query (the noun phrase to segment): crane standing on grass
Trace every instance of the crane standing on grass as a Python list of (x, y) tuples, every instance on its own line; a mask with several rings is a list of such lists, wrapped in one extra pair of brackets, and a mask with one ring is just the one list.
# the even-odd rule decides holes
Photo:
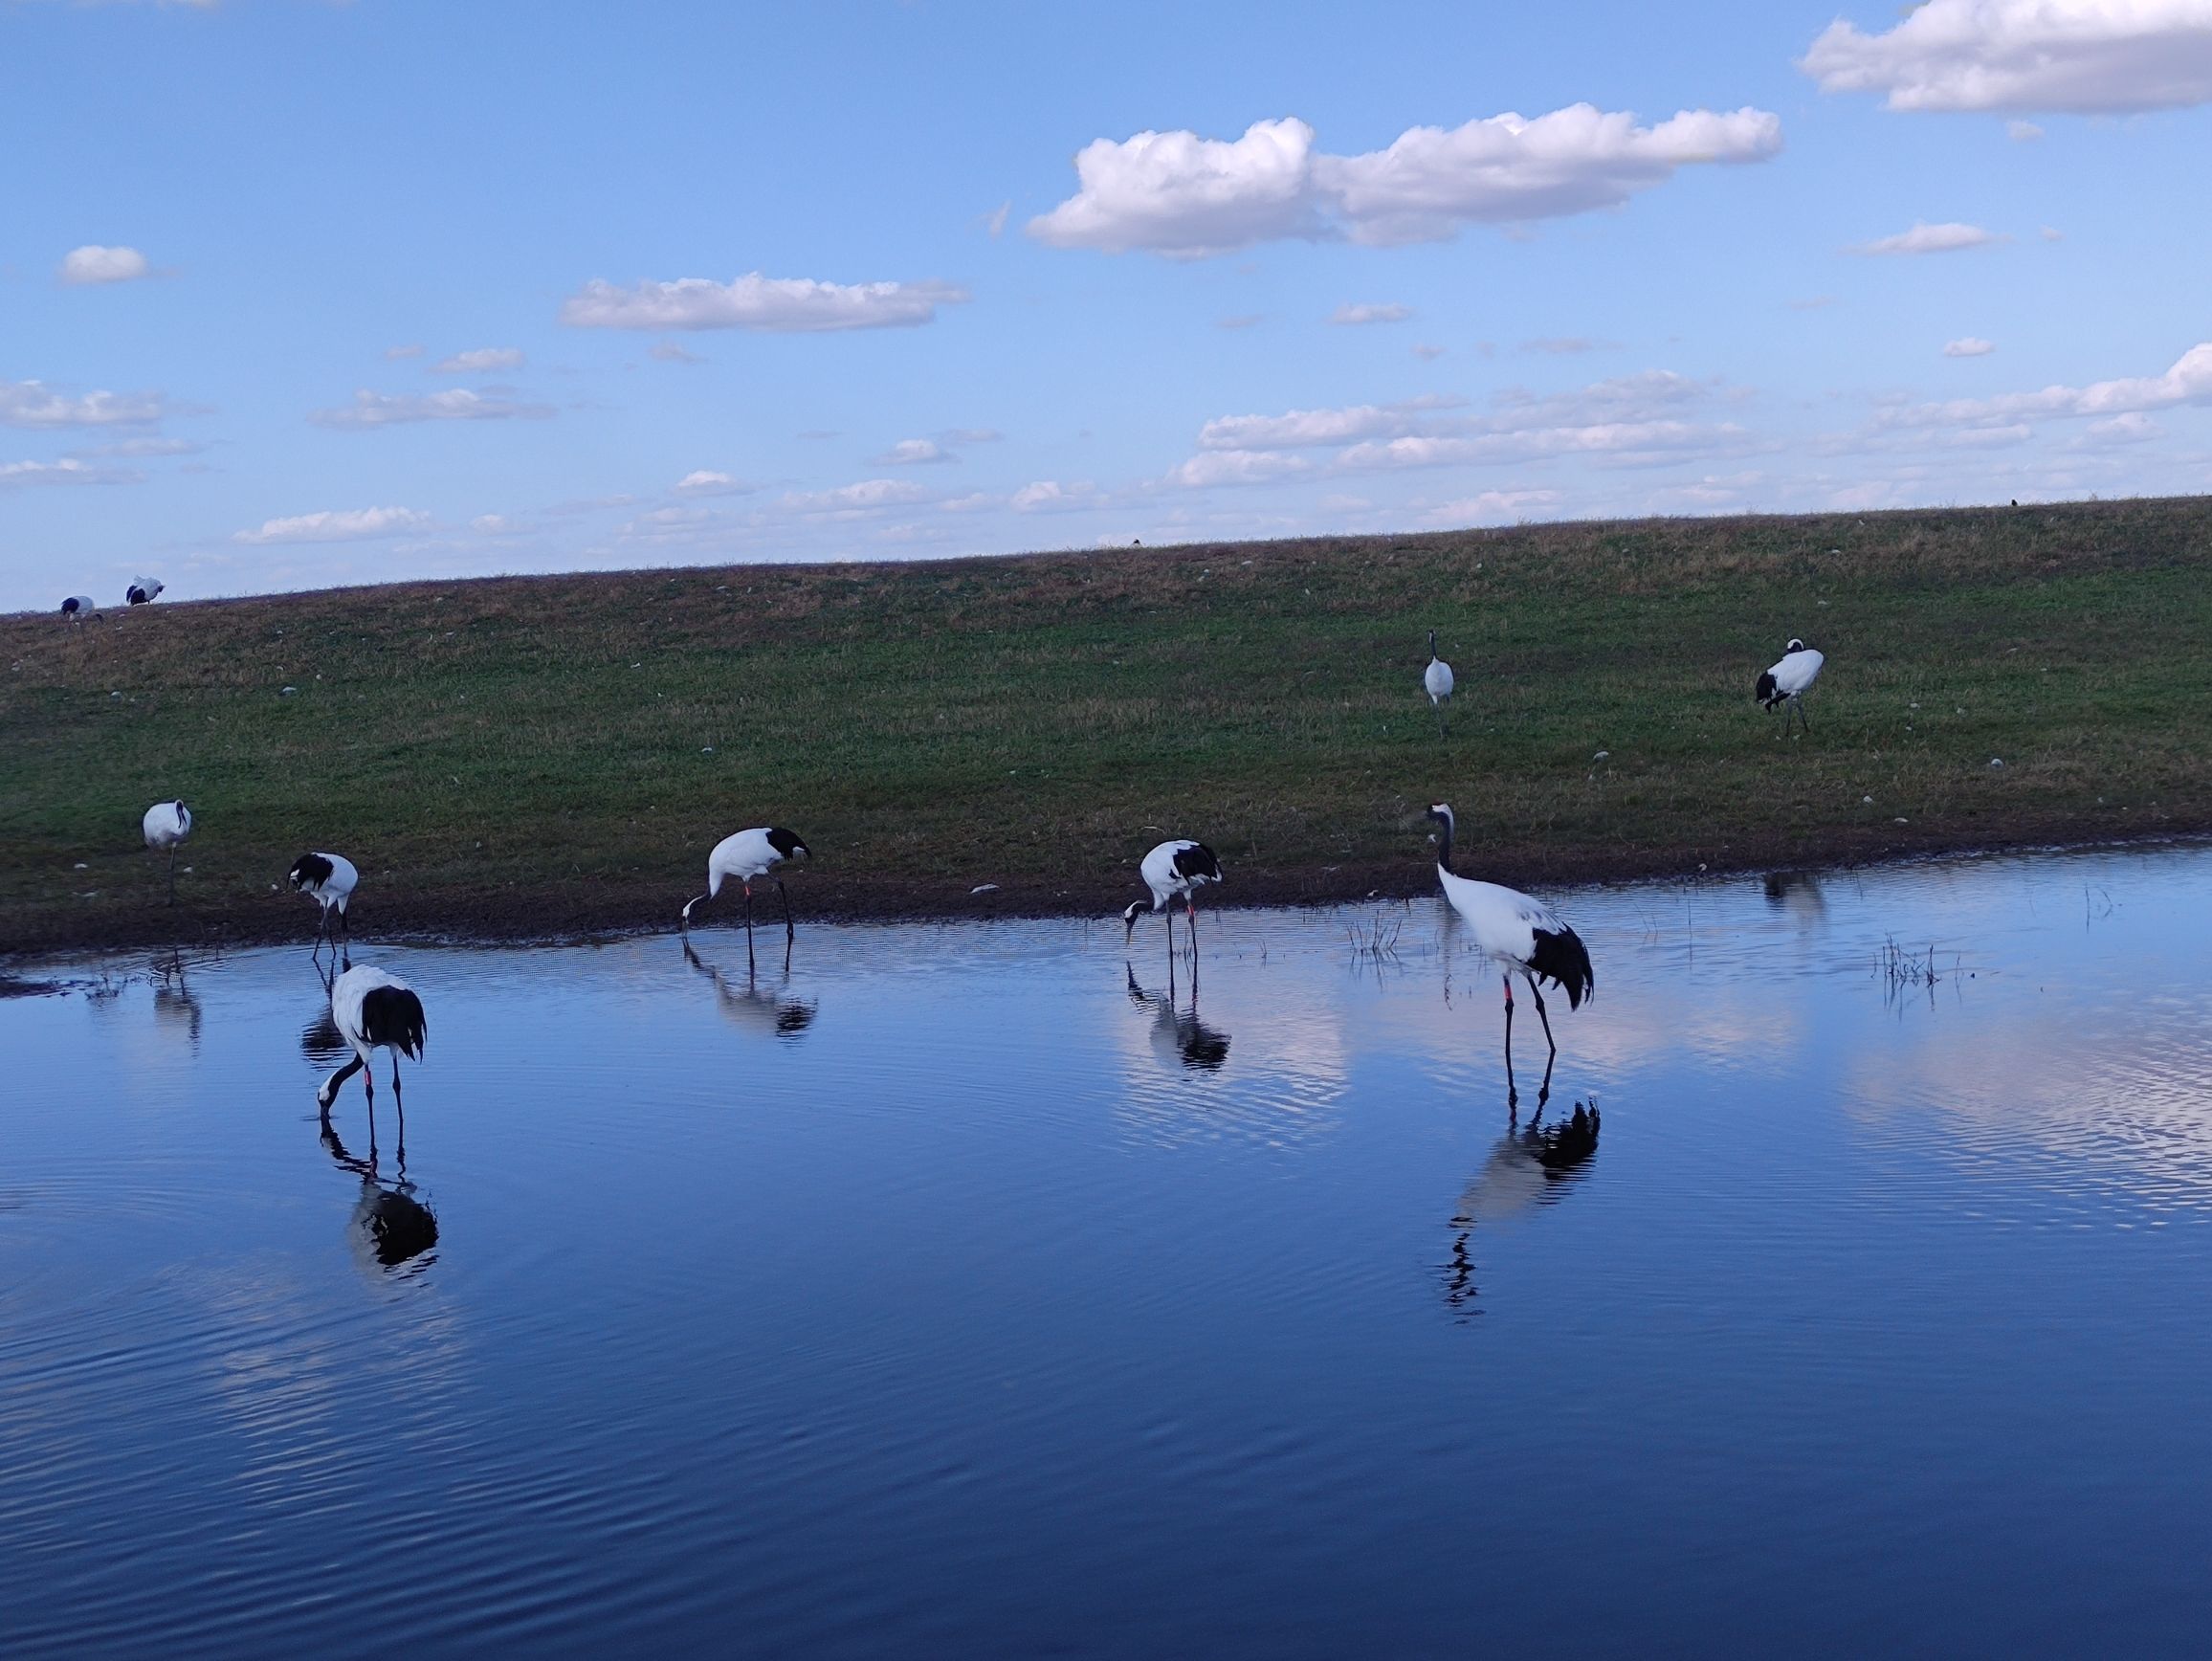
[[(341, 932), (349, 943), (348, 902), (359, 881), (357, 867), (342, 855), (324, 853), (308, 853), (298, 858), (286, 878), (296, 890), (317, 900), (321, 909), (318, 946), (324, 936)], [(337, 923), (333, 930), (333, 913)]]
[(1424, 688), (1438, 715), (1440, 737), (1445, 733), (1445, 708), (1453, 694), (1454, 677), (1451, 666), (1437, 656), (1435, 632), (1432, 629), (1428, 633), (1429, 660), (1424, 673)]
[(1824, 653), (1807, 647), (1802, 639), (1791, 638), (1782, 657), (1758, 676), (1754, 697), (1770, 711), (1779, 704), (1785, 704), (1784, 736), (1789, 732), (1791, 714), (1795, 715), (1809, 737), (1809, 724), (1803, 715), (1801, 698), (1818, 680), (1825, 662)]
[(166, 850), (168, 856), (168, 903), (174, 904), (175, 859), (178, 847), (190, 835), (193, 817), (181, 799), (156, 804), (145, 811), (141, 825), (146, 847), (157, 853)]

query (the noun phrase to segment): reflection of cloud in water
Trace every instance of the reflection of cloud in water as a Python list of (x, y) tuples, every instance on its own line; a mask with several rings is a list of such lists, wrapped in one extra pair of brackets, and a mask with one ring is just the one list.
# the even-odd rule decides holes
[(2153, 1211), (2212, 1212), (2212, 998), (2201, 990), (2137, 1002), (2109, 994), (2070, 1008), (2059, 996), (1984, 982), (1935, 1016), (1908, 1022), (1885, 1043), (1855, 1051), (1841, 1087), (1846, 1107), (1874, 1135), (1999, 1182), (2008, 1176), (2056, 1199), (2093, 1185)]

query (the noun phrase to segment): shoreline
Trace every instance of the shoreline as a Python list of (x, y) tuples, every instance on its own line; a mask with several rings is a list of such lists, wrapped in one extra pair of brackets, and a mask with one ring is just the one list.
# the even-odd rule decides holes
[[(1790, 857), (1694, 858), (1672, 852), (1623, 850), (1608, 859), (1539, 860), (1541, 875), (1528, 872), (1526, 859), (1456, 860), (1462, 871), (1542, 893), (1739, 877), (1778, 872), (1842, 873), (2005, 855), (2087, 853), (2179, 848), (2212, 836), (2212, 824), (2171, 823), (2154, 830), (2117, 835), (2021, 833), (1995, 837), (1928, 836), (1909, 845), (1891, 837), (1880, 848), (1799, 848)], [(355, 940), (365, 951), (382, 945), (568, 946), (675, 933), (676, 899), (655, 918), (632, 896), (586, 897), (579, 893), (564, 902), (552, 894), (527, 918), (476, 897), (425, 896), (373, 906)], [(0, 941), (0, 963), (19, 967), (45, 960), (149, 948), (181, 950), (241, 949), (309, 943), (315, 924), (311, 902), (288, 894), (256, 897), (247, 916), (223, 918), (190, 910), (102, 911), (79, 929), (46, 928)], [(895, 894), (880, 885), (833, 887), (830, 903), (809, 902), (807, 873), (802, 869), (791, 884), (797, 924), (879, 924), (1092, 918), (1115, 921), (1138, 883), (1055, 888), (1051, 883), (1008, 884), (987, 895), (948, 894), (934, 885), (913, 884)], [(1239, 883), (1233, 862), (1224, 859), (1229, 875), (1205, 910), (1237, 910), (1405, 902), (1437, 891), (1432, 867), (1426, 863), (1368, 872), (1339, 866), (1292, 874), (1261, 869)], [(695, 920), (694, 933), (717, 933), (741, 928), (741, 912), (725, 900)], [(755, 929), (771, 934), (780, 916), (769, 901), (756, 913)]]

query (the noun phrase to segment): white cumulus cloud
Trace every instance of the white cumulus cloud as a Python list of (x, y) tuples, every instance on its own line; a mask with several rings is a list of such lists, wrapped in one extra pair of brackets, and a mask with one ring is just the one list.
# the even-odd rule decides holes
[(119, 483), (136, 482), (144, 476), (134, 470), (95, 466), (74, 457), (54, 462), (23, 461), (0, 464), (0, 491), (37, 486)]
[(1996, 350), (1994, 343), (1986, 340), (1970, 336), (1949, 341), (1942, 349), (1944, 356), (1952, 358), (1966, 358), (1989, 355)]
[(431, 524), (430, 514), (403, 507), (377, 507), (352, 510), (330, 510), (268, 520), (258, 529), (234, 533), (233, 541), (255, 545), (366, 540), (394, 536)]
[(744, 329), (771, 332), (818, 332), (920, 325), (933, 321), (940, 306), (967, 301), (967, 291), (949, 283), (881, 281), (848, 285), (805, 278), (770, 278), (756, 271), (727, 283), (694, 277), (668, 281), (643, 281), (627, 288), (595, 278), (563, 304), (560, 321), (571, 326), (661, 330)]
[(777, 504), (786, 510), (808, 515), (828, 515), (840, 518), (859, 517), (925, 501), (930, 494), (921, 486), (910, 481), (882, 478), (860, 481), (825, 491), (810, 493), (786, 493)]
[(1876, 425), (1889, 428), (2004, 428), (2039, 417), (2121, 417), (2172, 407), (2212, 405), (2212, 341), (2194, 345), (2162, 375), (2111, 379), (2079, 388), (2054, 385), (2034, 392), (2002, 394), (1991, 398), (1952, 400), (1902, 407), (1882, 413)]
[(556, 414), (552, 407), (520, 402), (511, 398), (461, 388), (425, 394), (383, 394), (365, 389), (357, 390), (352, 406), (310, 412), (308, 420), (315, 425), (343, 430), (365, 430), (399, 424), (454, 420), (543, 419)]
[(504, 347), (486, 347), (467, 350), (453, 354), (431, 366), (431, 373), (486, 373), (522, 367), (526, 356), (520, 348)]
[[(1541, 396), (1518, 390), (1501, 393), (1490, 413), (1466, 413), (1455, 399), (1433, 396), (1396, 403), (1216, 418), (1205, 424), (1198, 438), (1201, 454), (1169, 477), (1181, 482), (1249, 482), (1261, 476), (1253, 458), (1258, 454), (1332, 448), (1327, 470), (1339, 473), (1530, 462), (1575, 454), (1612, 468), (1664, 465), (1692, 456), (1736, 453), (1751, 444), (1750, 434), (1734, 423), (1695, 419), (1696, 406), (1716, 396), (1714, 386), (1667, 371), (1655, 370), (1599, 382), (1566, 392)], [(1209, 452), (1237, 457), (1210, 476), (1204, 466)]]
[(678, 493), (694, 496), (747, 494), (754, 488), (722, 470), (694, 470), (682, 477), (674, 488)]
[(1400, 322), (1411, 320), (1414, 314), (1410, 308), (1401, 304), (1347, 303), (1338, 306), (1329, 320), (1333, 324), (1353, 325)]
[(1170, 470), (1167, 482), (1186, 488), (1209, 488), (1214, 486), (1262, 484), (1311, 471), (1312, 464), (1303, 457), (1275, 451), (1215, 450), (1203, 452)]
[(1853, 247), (1847, 252), (1869, 255), (1913, 255), (1959, 251), (1983, 246), (2002, 240), (1999, 235), (1980, 227), (1958, 222), (1929, 223), (1916, 222), (1908, 231)]
[(1514, 224), (1615, 207), (1690, 165), (1765, 161), (1782, 147), (1779, 117), (1749, 107), (1732, 112), (1686, 111), (1652, 126), (1639, 126), (1634, 116), (1580, 103), (1530, 120), (1513, 112), (1469, 122), (1456, 128), (1414, 127), (1382, 150), (1338, 157), (1318, 150), (1313, 127), (1294, 118), (1257, 122), (1235, 141), (1206, 139), (1191, 131), (1141, 132), (1125, 141), (1095, 140), (1075, 156), (1078, 193), (1029, 223), (1029, 234), (1052, 246), (1147, 251), (1178, 258), (1205, 257), (1269, 240), (1343, 238), (1375, 246), (1441, 240), (1472, 223)]
[(1826, 92), (1879, 92), (1892, 110), (2106, 113), (2180, 107), (2212, 101), (2212, 0), (1927, 0), (1886, 32), (1869, 34), (1841, 18), (1817, 36), (1799, 66)]
[(871, 465), (889, 466), (922, 465), (956, 461), (958, 457), (934, 440), (926, 438), (912, 438), (897, 441), (887, 451), (872, 458)]
[(0, 425), (33, 429), (146, 424), (160, 420), (166, 411), (165, 400), (159, 393), (122, 394), (100, 390), (75, 395), (54, 392), (36, 379), (19, 382), (0, 381)]
[(64, 255), (57, 272), (60, 280), (71, 285), (98, 285), (140, 279), (150, 276), (150, 265), (143, 253), (127, 246), (84, 245)]
[(1055, 480), (1038, 480), (1021, 487), (1009, 498), (1010, 505), (1018, 512), (1046, 512), (1077, 510), (1101, 505), (1105, 498), (1094, 482), (1080, 481), (1064, 484)]

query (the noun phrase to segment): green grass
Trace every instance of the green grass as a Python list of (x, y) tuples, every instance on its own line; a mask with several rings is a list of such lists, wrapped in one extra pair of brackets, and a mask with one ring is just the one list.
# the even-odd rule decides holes
[[(1131, 894), (1137, 858), (1164, 833), (1207, 839), (1229, 868), (1224, 900), (1415, 892), (1433, 880), (1419, 811), (1441, 796), (1460, 811), (1465, 867), (1527, 883), (2211, 828), (2212, 499), (2191, 498), (2028, 509), (1627, 522), (888, 565), (740, 567), (429, 584), (139, 609), (75, 631), (49, 615), (0, 619), (0, 947), (307, 931), (308, 902), (271, 888), (305, 848), (337, 848), (361, 863), (363, 927), (545, 934), (674, 919), (719, 835), (756, 822), (792, 825), (817, 855), (794, 885), (804, 914), (968, 911), (970, 886), (996, 881), (1004, 907), (1104, 910)], [(1829, 652), (1807, 739), (1783, 742), (1749, 688), (1793, 632)], [(198, 817), (173, 915), (137, 830), (146, 805), (176, 794)], [(1449, 738), (1441, 740), (1418, 686), (1429, 627), (1460, 677)]]

